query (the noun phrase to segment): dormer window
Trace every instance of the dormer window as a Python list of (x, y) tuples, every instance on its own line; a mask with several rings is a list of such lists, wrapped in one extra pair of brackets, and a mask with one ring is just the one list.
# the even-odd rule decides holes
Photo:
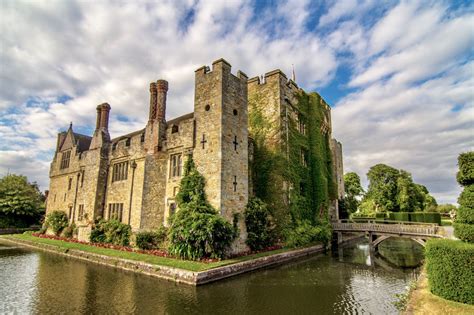
[(171, 132), (172, 133), (178, 133), (179, 131), (179, 126), (177, 125), (173, 125), (171, 129), (172, 129)]
[(61, 158), (60, 169), (65, 169), (69, 167), (69, 165), (71, 152), (70, 150), (68, 151), (63, 152)]

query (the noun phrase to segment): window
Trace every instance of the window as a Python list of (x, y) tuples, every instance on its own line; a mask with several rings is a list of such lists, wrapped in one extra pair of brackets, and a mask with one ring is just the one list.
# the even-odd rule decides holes
[(68, 218), (71, 218), (72, 214), (72, 208), (74, 207), (70, 206), (69, 207), (69, 213)]
[(306, 133), (306, 126), (304, 122), (304, 119), (302, 115), (298, 115), (298, 129), (301, 134), (305, 135)]
[(63, 152), (61, 158), (60, 169), (65, 169), (69, 167), (70, 157), (71, 151), (69, 150), (70, 151)]
[(109, 203), (108, 212), (108, 220), (113, 219), (117, 220), (121, 222), (122, 221), (123, 209), (123, 203)]
[(182, 156), (181, 154), (174, 154), (176, 155), (172, 155), (170, 161), (170, 177), (179, 177), (181, 176)]
[(179, 129), (178, 125), (173, 125), (172, 128), (171, 132), (174, 133), (178, 133), (179, 131)]
[(78, 210), (78, 219), (79, 221), (83, 220), (84, 216), (84, 205), (82, 204), (80, 204)]
[(116, 150), (117, 146), (117, 143), (113, 143), (112, 146), (112, 150)]
[(142, 144), (145, 140), (145, 133), (142, 133), (141, 136), (140, 140)]
[(233, 111), (233, 115), (236, 116), (238, 115), (238, 112), (235, 108)]
[(308, 155), (307, 150), (303, 149), (301, 149), (300, 154), (300, 161), (303, 166), (307, 167), (308, 165)]
[(113, 165), (112, 182), (120, 181), (122, 180), (126, 180), (128, 175), (128, 161), (126, 162), (117, 163)]
[(131, 138), (127, 138), (125, 143), (126, 147), (129, 147), (131, 143)]
[(72, 178), (69, 178), (68, 183), (68, 190), (70, 190), (72, 186)]
[(176, 196), (177, 192), (178, 194), (179, 187), (174, 187), (173, 190), (173, 196)]
[(210, 105), (209, 104), (205, 106), (205, 110), (208, 111), (210, 110)]
[(85, 171), (82, 171), (81, 174), (81, 187), (83, 187), (84, 179)]

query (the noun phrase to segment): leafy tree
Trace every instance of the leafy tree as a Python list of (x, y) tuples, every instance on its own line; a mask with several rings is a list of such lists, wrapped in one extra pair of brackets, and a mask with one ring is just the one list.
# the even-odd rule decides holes
[(369, 185), (366, 197), (373, 200), (375, 207), (375, 212), (398, 211), (397, 199), (398, 183), (399, 171), (392, 167), (382, 164), (377, 164), (369, 169), (367, 176), (369, 180)]
[(360, 182), (360, 178), (358, 174), (354, 172), (349, 172), (344, 175), (344, 181), (345, 193), (344, 204), (345, 208), (348, 213), (352, 213), (356, 212), (360, 203), (357, 197), (361, 197), (364, 193), (363, 189)]
[(204, 190), (205, 184), (205, 179), (196, 168), (191, 157), (185, 162), (185, 172), (180, 184), (180, 191), (177, 195), (177, 200), (179, 209), (172, 219), (169, 231), (169, 252), (183, 258), (196, 260), (203, 257), (222, 258), (236, 236), (237, 232), (231, 224), (222, 218), (212, 206), (207, 203)]
[(437, 212), (448, 214), (449, 213), (452, 211), (457, 211), (457, 207), (455, 205), (451, 204), (440, 204), (442, 205), (438, 205), (436, 209)]
[(11, 224), (17, 225), (38, 223), (41, 216), (44, 212), (44, 199), (36, 183), (29, 183), (26, 177), (21, 175), (9, 174), (0, 179), (0, 221), (7, 221)]

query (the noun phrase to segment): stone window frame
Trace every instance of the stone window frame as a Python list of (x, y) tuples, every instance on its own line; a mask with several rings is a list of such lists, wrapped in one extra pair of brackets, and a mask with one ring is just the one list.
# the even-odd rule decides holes
[(178, 153), (170, 155), (170, 175), (169, 173), (170, 178), (181, 177), (182, 171), (182, 153)]
[(127, 161), (123, 161), (125, 162), (118, 162), (113, 164), (112, 167), (112, 183), (119, 181), (127, 180), (128, 178), (128, 168), (129, 162)]
[(123, 216), (123, 203), (109, 203), (108, 206), (108, 220), (115, 219), (119, 221), (120, 222), (122, 222)]
[(72, 177), (69, 177), (68, 182), (68, 190), (71, 190), (72, 186)]
[(175, 124), (173, 124), (171, 128), (171, 132), (172, 134), (177, 133), (179, 133), (179, 126)]
[(83, 220), (84, 216), (84, 204), (79, 204), (78, 207), (78, 221), (79, 221)]
[(69, 168), (71, 152), (71, 150), (66, 151), (62, 152), (61, 157), (60, 169), (62, 170), (63, 169)]

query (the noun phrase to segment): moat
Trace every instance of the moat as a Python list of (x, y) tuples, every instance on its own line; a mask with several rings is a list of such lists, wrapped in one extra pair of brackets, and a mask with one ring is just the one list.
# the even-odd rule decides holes
[[(371, 255), (366, 241), (360, 241), (341, 249), (334, 255), (321, 255), (282, 266), (246, 274), (215, 283), (198, 287), (177, 284), (145, 276), (42, 252), (24, 249), (5, 243), (0, 243), (0, 276), (2, 283), (0, 290), (0, 313), (83, 313), (190, 314), (291, 314), (355, 314), (359, 313), (382, 314), (398, 314), (397, 310), (393, 304), (397, 294), (404, 292), (409, 284), (419, 273), (418, 265), (423, 257), (422, 248), (410, 240), (395, 239), (386, 241), (380, 245), (380, 252), (386, 257)], [(401, 268), (396, 265), (410, 267)]]

